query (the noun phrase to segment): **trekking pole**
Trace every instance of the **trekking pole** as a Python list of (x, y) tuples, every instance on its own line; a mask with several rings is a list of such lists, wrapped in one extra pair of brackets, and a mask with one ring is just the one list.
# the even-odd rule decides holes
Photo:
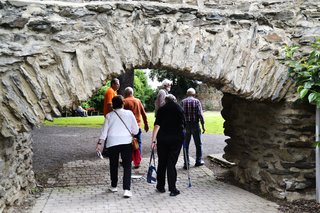
[(188, 159), (187, 154), (187, 146), (185, 140), (183, 143), (183, 148), (184, 156), (186, 164), (187, 169), (188, 181), (188, 186), (190, 189), (191, 185), (191, 181), (189, 167), (189, 163), (187, 157)]

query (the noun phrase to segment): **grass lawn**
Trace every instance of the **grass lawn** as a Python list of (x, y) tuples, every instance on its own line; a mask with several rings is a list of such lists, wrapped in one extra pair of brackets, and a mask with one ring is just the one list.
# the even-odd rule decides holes
[[(45, 125), (49, 125), (70, 126), (84, 127), (93, 128), (101, 128), (102, 125), (104, 121), (104, 117), (102, 116), (90, 116), (86, 117), (67, 117), (55, 118), (53, 122), (47, 121), (45, 121)], [(205, 125), (206, 133), (213, 134), (223, 134), (223, 124), (224, 120), (221, 115), (220, 112), (210, 111), (208, 111), (204, 112)], [(150, 129), (152, 130), (155, 117), (153, 112), (149, 113), (147, 113), (148, 121)]]

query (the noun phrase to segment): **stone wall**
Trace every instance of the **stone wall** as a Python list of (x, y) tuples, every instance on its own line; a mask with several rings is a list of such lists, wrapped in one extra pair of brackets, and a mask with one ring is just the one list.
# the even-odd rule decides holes
[(221, 100), (223, 96), (223, 93), (215, 88), (216, 87), (211, 87), (206, 84), (201, 84), (197, 89), (196, 87), (197, 97), (201, 102), (202, 106), (204, 110), (217, 111), (221, 111), (222, 109), (222, 105)]
[(0, 213), (4, 210), (6, 206), (10, 206), (18, 204), (21, 202), (23, 197), (30, 193), (30, 190), (35, 187), (34, 174), (32, 170), (32, 157), (33, 153), (31, 148), (32, 146), (32, 139), (30, 133), (20, 133), (14, 138), (6, 138), (0, 137), (0, 169), (1, 173), (0, 174)]
[[(22, 198), (24, 193), (31, 188), (33, 182), (31, 160), (32, 147), (27, 133), (46, 119), (50, 120), (54, 116), (60, 116), (63, 110), (72, 108), (74, 103), (87, 99), (111, 76), (119, 75), (135, 68), (163, 68), (202, 81), (222, 91), (251, 102), (255, 107), (255, 102), (280, 102), (290, 109), (294, 91), (293, 82), (288, 79), (286, 67), (280, 63), (283, 56), (280, 50), (284, 44), (298, 43), (302, 45), (309, 43), (313, 36), (320, 34), (319, 10), (319, 2), (311, 0), (303, 1), (290, 0), (286, 1), (250, 1), (246, 0), (232, 1), (195, 0), (141, 1), (89, 1), (81, 0), (59, 1), (21, 0), (0, 0), (0, 130), (0, 164), (2, 171), (0, 181), (0, 210)], [(295, 130), (294, 126), (288, 125), (288, 131), (298, 135), (304, 133)], [(283, 140), (283, 135), (270, 134), (274, 141)], [(245, 141), (250, 138), (246, 132), (237, 132)], [(275, 111), (272, 106), (269, 113), (273, 120), (277, 120)], [(240, 163), (243, 156), (235, 155), (232, 160)], [(19, 144), (24, 144), (24, 154), (20, 154)], [(233, 117), (225, 122), (233, 128)], [(252, 148), (252, 157), (261, 154)], [(239, 173), (242, 182), (246, 182), (243, 178), (252, 179)], [(233, 147), (233, 137), (228, 143), (228, 147)], [(228, 148), (225, 156), (231, 159)], [(18, 166), (18, 162), (25, 162), (23, 166)], [(289, 123), (296, 119), (287, 118)], [(265, 177), (261, 176), (262, 180), (268, 182)], [(255, 169), (247, 166), (246, 170)], [(312, 121), (306, 125), (314, 125)], [(258, 136), (255, 141), (261, 141)]]
[(281, 102), (277, 103), (248, 101), (234, 96), (225, 94), (222, 100), (223, 107), (222, 114), (225, 120), (224, 127), (224, 134), (231, 137), (226, 140), (225, 154), (224, 157), (230, 161), (236, 163), (238, 167), (233, 167), (233, 171), (237, 180), (251, 189), (259, 189), (262, 193), (266, 193), (282, 199), (293, 200), (303, 197), (307, 199), (314, 199), (315, 187), (315, 157), (314, 148), (312, 144), (315, 140), (314, 135), (315, 124), (314, 119), (315, 108), (308, 105), (296, 102), (290, 103)]

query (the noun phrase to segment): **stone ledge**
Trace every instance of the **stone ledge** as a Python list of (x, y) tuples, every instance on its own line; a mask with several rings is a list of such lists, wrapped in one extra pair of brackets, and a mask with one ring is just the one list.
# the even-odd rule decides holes
[(225, 167), (229, 168), (235, 166), (236, 164), (232, 162), (230, 162), (223, 158), (223, 154), (225, 153), (217, 153), (219, 154), (214, 154), (208, 155), (208, 159), (209, 157), (211, 160), (211, 161), (215, 162), (224, 167)]

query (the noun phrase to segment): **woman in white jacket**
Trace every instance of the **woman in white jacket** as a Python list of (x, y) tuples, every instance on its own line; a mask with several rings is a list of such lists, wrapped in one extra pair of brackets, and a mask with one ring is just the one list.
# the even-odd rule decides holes
[[(102, 151), (103, 144), (106, 138), (106, 147), (108, 148), (109, 156), (110, 169), (111, 183), (111, 188), (108, 190), (112, 192), (117, 192), (118, 175), (119, 155), (121, 155), (123, 170), (124, 168), (123, 183), (124, 197), (128, 198), (132, 196), (132, 192), (130, 191), (131, 181), (131, 166), (132, 148), (131, 144), (132, 140), (132, 134), (138, 134), (139, 128), (137, 122), (133, 114), (130, 110), (123, 110), (123, 98), (120, 94), (112, 99), (112, 103), (113, 111), (106, 115), (104, 124), (96, 147), (96, 151)], [(128, 128), (130, 131), (129, 133)]]

